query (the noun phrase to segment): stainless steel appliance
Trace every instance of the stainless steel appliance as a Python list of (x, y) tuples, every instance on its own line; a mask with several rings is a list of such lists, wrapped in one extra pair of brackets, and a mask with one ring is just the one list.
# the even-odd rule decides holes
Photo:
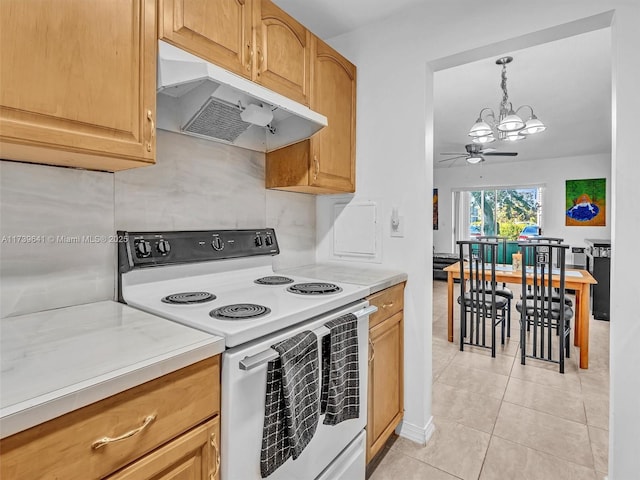
[(586, 239), (585, 242), (588, 246), (586, 254), (587, 264), (587, 269), (591, 275), (595, 278), (598, 283), (591, 286), (591, 306), (594, 319), (610, 321), (610, 271), (611, 241), (608, 239)]
[(359, 417), (331, 426), (322, 424), (322, 416), (311, 442), (296, 460), (289, 459), (267, 478), (277, 480), (350, 480), (365, 479), (365, 437), (367, 386), (368, 315), (377, 309), (363, 299), (369, 293), (366, 287), (350, 284), (324, 282), (316, 279), (278, 275), (273, 271), (272, 258), (280, 252), (274, 229), (174, 232), (118, 232), (123, 241), (119, 246), (118, 297), (122, 302), (173, 321), (225, 337), (226, 349), (222, 357), (222, 391), (221, 433), (222, 451), (221, 480), (251, 480), (260, 478), (260, 454), (264, 419), (267, 363), (278, 355), (270, 346), (308, 329), (317, 334), (319, 349), (327, 332), (324, 323), (351, 312), (357, 317), (358, 364), (360, 403)]

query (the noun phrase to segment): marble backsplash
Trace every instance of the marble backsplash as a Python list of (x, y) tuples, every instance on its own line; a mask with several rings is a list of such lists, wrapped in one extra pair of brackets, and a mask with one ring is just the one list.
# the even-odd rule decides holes
[[(5, 161), (0, 161), (0, 234), (4, 242), (0, 245), (0, 315), (4, 317), (114, 298), (115, 283), (116, 245), (108, 240), (118, 230), (180, 230), (272, 227), (276, 230), (282, 253), (273, 260), (277, 269), (312, 264), (315, 260), (315, 196), (264, 189), (265, 154), (158, 130), (157, 144), (158, 152), (156, 165), (113, 174)], [(31, 242), (13, 236), (33, 236)]]
[(115, 244), (108, 241), (114, 233), (114, 187), (112, 174), (58, 167), (2, 161), (0, 165), (0, 259), (0, 313), (2, 317), (113, 298), (116, 254)]

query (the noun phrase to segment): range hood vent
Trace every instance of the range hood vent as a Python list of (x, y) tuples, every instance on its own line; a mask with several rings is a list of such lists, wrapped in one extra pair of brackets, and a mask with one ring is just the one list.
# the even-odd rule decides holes
[(232, 143), (252, 125), (243, 121), (240, 116), (241, 110), (237, 107), (229, 105), (211, 96), (206, 102), (187, 123), (183, 129), (185, 133), (191, 133), (201, 136), (210, 137), (227, 142)]
[[(262, 152), (272, 151), (308, 138), (327, 125), (327, 118), (305, 106), (190, 54), (160, 40), (159, 45), (157, 115), (158, 128), (191, 135)], [(242, 115), (243, 109), (250, 108), (272, 114), (273, 118), (268, 125), (262, 126), (244, 121)]]

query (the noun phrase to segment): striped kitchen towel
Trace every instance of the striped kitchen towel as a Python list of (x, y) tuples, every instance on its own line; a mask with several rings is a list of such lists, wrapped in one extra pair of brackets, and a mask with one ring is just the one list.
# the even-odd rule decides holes
[(317, 338), (312, 331), (304, 331), (271, 347), (279, 353), (279, 358), (269, 362), (267, 369), (267, 383), (264, 421), (260, 465), (262, 478), (269, 476), (291, 456), (295, 459), (299, 456), (311, 440), (317, 427), (319, 416), (319, 378)]
[(321, 398), (321, 412), (326, 414), (323, 423), (327, 425), (335, 425), (343, 421), (359, 417), (359, 385), (358, 332), (357, 316), (348, 314), (324, 324), (330, 331), (329, 335), (323, 339), (322, 349), (323, 379)]

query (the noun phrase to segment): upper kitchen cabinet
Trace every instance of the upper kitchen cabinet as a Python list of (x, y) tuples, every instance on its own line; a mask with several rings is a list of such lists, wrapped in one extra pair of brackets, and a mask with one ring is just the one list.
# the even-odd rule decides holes
[(309, 106), (311, 47), (311, 33), (302, 25), (274, 4), (269, 0), (254, 0), (253, 12), (255, 32), (255, 71), (253, 79), (258, 83), (289, 98)]
[(249, 79), (302, 104), (309, 105), (311, 42), (311, 34), (305, 27), (268, 0), (160, 0), (159, 7), (161, 18), (159, 22), (159, 38), (210, 62)]
[(251, 79), (252, 73), (253, 43), (252, 38), (252, 0), (159, 0), (160, 19), (159, 24), (159, 38), (168, 42), (223, 68)]
[(156, 0), (130, 0), (106, 1), (68, 0), (62, 3), (43, 0), (1, 0), (0, 9), (0, 154), (3, 159), (113, 171), (152, 164), (155, 160), (156, 47)]
[(309, 139), (304, 141), (267, 154), (266, 167), (266, 187), (306, 193), (324, 194), (350, 192), (355, 192), (355, 142), (356, 120), (356, 67), (321, 40), (314, 36), (312, 46), (313, 60), (310, 108), (326, 116), (329, 125)]

